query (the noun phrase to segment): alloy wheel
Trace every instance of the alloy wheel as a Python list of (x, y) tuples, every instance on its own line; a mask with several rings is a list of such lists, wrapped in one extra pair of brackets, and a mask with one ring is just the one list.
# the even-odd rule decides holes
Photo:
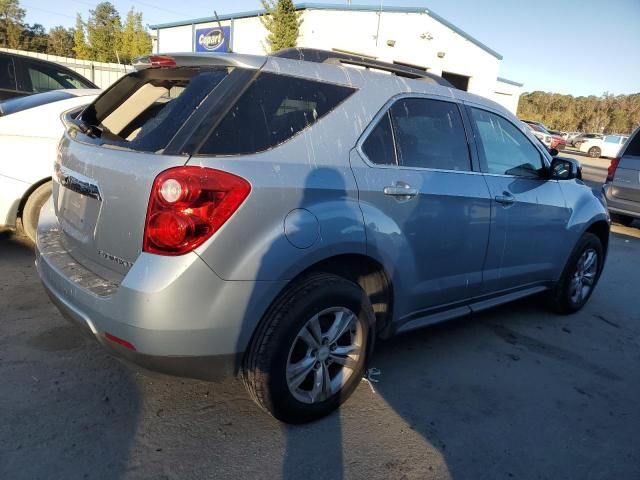
[(290, 349), (286, 366), (286, 379), (290, 392), (298, 401), (309, 404), (322, 402), (341, 390), (353, 374), (357, 371), (363, 360), (364, 350), (363, 345), (365, 330), (361, 320), (354, 312), (344, 307), (331, 307), (320, 312), (308, 320), (296, 336)]
[(587, 298), (594, 286), (598, 270), (599, 262), (598, 254), (594, 248), (588, 248), (582, 253), (577, 262), (576, 269), (571, 279), (569, 293), (571, 300), (574, 304), (579, 304)]

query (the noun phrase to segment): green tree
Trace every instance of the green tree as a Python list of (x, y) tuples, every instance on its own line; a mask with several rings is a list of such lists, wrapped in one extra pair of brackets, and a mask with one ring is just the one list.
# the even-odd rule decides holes
[(32, 24), (34, 25), (25, 24), (20, 36), (20, 48), (26, 50), (34, 52), (43, 53), (47, 53), (48, 35), (44, 27), (40, 24)]
[(20, 7), (19, 0), (0, 0), (0, 46), (17, 49), (20, 45), (20, 38), (23, 27), (23, 22), (26, 11)]
[(131, 9), (128, 13), (119, 39), (119, 53), (121, 62), (125, 63), (129, 63), (137, 57), (151, 52), (152, 44), (151, 37), (144, 28), (142, 22), (142, 14)]
[(302, 22), (301, 13), (296, 10), (292, 0), (260, 0), (267, 14), (260, 16), (260, 21), (267, 30), (269, 32), (266, 39), (270, 52), (275, 52), (279, 50), (296, 46), (299, 33), (299, 28)]
[(568, 131), (580, 131), (612, 133), (630, 133), (640, 125), (640, 94), (622, 95), (615, 96), (606, 92), (602, 96), (574, 97), (570, 95), (562, 95), (537, 91), (529, 93), (524, 93), (520, 98), (518, 109), (518, 116), (525, 119), (539, 121), (552, 128)]
[(73, 41), (73, 49), (76, 58), (81, 59), (91, 59), (92, 53), (86, 41), (85, 32), (85, 27), (84, 23), (80, 14), (76, 14), (76, 26), (74, 30)]
[(54, 55), (69, 57), (75, 57), (74, 46), (74, 31), (71, 29), (66, 29), (61, 26), (57, 26), (49, 30), (47, 49), (47, 53)]
[(91, 53), (91, 58), (97, 61), (106, 62), (112, 62), (117, 60), (117, 55), (116, 53), (119, 42), (120, 33), (122, 29), (120, 17), (115, 7), (109, 2), (103, 2), (98, 4), (94, 10), (90, 10), (90, 15), (87, 24), (87, 35)]

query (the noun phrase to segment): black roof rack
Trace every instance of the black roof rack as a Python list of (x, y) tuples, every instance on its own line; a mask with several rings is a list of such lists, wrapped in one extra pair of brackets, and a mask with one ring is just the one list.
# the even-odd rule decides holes
[(271, 54), (275, 57), (307, 61), (318, 63), (328, 63), (353, 65), (371, 69), (386, 71), (398, 76), (421, 80), (430, 80), (439, 85), (451, 88), (455, 88), (451, 83), (439, 76), (420, 69), (400, 64), (394, 64), (377, 60), (361, 55), (344, 53), (340, 52), (309, 48), (287, 48)]

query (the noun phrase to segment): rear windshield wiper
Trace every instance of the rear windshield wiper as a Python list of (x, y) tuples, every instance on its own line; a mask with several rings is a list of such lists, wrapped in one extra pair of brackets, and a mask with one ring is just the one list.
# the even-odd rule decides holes
[(93, 138), (97, 138), (95, 132), (92, 126), (81, 118), (81, 114), (85, 107), (81, 106), (70, 110), (62, 114), (61, 118), (64, 125), (67, 130), (70, 130), (84, 134)]

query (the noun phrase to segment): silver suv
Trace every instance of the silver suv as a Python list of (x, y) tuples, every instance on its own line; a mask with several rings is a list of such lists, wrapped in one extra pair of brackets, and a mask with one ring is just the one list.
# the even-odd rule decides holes
[(636, 219), (640, 219), (640, 128), (638, 128), (629, 138), (620, 151), (617, 157), (612, 159), (608, 171), (606, 182), (602, 188), (607, 200), (609, 210), (613, 215), (615, 220), (627, 226), (631, 225)]
[(252, 397), (261, 407), (285, 422), (304, 422), (326, 415), (347, 398), (362, 378), (376, 338), (385, 338), (541, 292), (555, 309), (566, 314), (579, 310), (590, 297), (605, 263), (610, 222), (603, 199), (582, 183), (579, 164), (569, 159), (553, 158), (518, 119), (495, 102), (451, 88), (444, 80), (419, 70), (329, 52), (292, 50), (266, 57), (233, 54), (153, 56), (138, 61), (138, 71), (121, 79), (82, 112), (69, 112), (55, 170), (52, 201), (43, 208), (38, 231), (37, 266), (43, 283), (57, 307), (110, 351), (149, 369), (211, 380), (228, 373), (241, 375)]

